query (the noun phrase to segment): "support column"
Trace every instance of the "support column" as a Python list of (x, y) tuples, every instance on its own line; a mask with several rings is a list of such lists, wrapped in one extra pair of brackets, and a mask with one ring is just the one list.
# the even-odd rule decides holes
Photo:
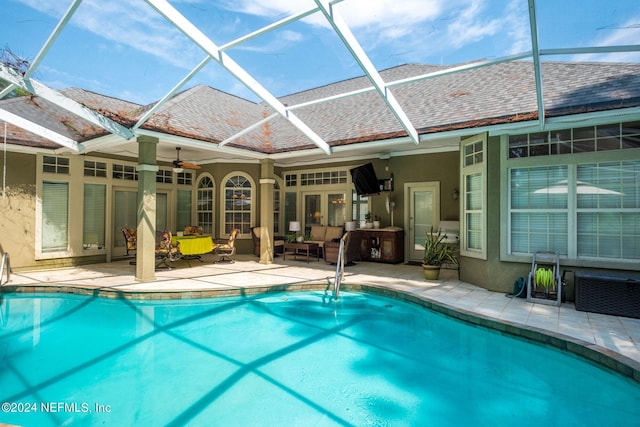
[(138, 197), (137, 222), (136, 281), (150, 281), (155, 280), (156, 210), (156, 176), (159, 169), (156, 156), (157, 150), (158, 138), (141, 136), (137, 138), (138, 144)]
[(274, 254), (273, 244), (274, 240), (273, 232), (274, 228), (274, 214), (273, 210), (274, 202), (274, 196), (273, 198), (275, 180), (274, 175), (274, 161), (271, 159), (261, 159), (261, 166), (260, 193), (260, 224), (262, 232), (260, 238), (260, 264), (273, 264)]

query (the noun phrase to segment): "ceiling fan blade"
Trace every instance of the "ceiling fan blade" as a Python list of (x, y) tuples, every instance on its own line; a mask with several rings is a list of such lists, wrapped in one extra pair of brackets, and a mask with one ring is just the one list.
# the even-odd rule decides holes
[(201, 169), (201, 166), (194, 164), (186, 162), (180, 160), (179, 155), (181, 148), (182, 147), (176, 147), (176, 149), (177, 159), (173, 161), (174, 168), (193, 169)]
[(201, 169), (201, 166), (194, 164), (182, 161), (180, 161), (180, 167), (186, 169)]

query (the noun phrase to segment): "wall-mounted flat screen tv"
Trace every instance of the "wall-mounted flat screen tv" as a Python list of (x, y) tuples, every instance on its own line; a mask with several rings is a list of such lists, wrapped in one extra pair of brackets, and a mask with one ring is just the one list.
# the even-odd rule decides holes
[(367, 163), (367, 164), (351, 169), (350, 171), (357, 195), (376, 195), (380, 193), (380, 188), (378, 180), (372, 163)]

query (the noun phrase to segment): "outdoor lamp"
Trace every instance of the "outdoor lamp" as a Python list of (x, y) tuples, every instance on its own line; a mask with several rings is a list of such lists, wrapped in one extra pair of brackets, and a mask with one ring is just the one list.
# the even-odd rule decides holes
[(345, 223), (345, 231), (355, 231), (356, 229), (356, 222), (354, 221), (349, 221)]
[(289, 231), (293, 232), (296, 236), (296, 240), (299, 242), (304, 241), (303, 236), (298, 236), (298, 232), (302, 231), (301, 230), (301, 223), (298, 221), (291, 221), (289, 224)]

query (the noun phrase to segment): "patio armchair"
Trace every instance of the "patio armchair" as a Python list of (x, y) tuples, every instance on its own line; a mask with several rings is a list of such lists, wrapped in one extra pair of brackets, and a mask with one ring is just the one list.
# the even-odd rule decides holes
[[(255, 256), (260, 256), (261, 252), (261, 237), (262, 227), (256, 226), (251, 228), (251, 233), (253, 242), (253, 246), (254, 250), (253, 252)], [(273, 236), (273, 252), (274, 256), (283, 253), (285, 240), (284, 236)]]
[(183, 232), (183, 235), (187, 236), (192, 235), (203, 235), (203, 227), (199, 226), (186, 226)]
[(130, 256), (134, 254), (129, 252), (135, 252), (137, 249), (137, 236), (135, 228), (122, 228), (122, 232), (124, 236), (125, 240), (126, 256)]
[(219, 256), (215, 263), (224, 262), (232, 263), (234, 262), (233, 258), (236, 252), (235, 244), (235, 240), (240, 230), (236, 228), (237, 229), (233, 229), (227, 242), (228, 243), (220, 243), (214, 244), (213, 253)]
[(349, 231), (344, 234), (341, 239), (332, 239), (334, 240), (324, 242), (323, 249), (324, 259), (326, 263), (337, 264), (340, 244), (340, 240), (344, 240), (344, 251), (343, 256), (345, 265), (353, 265), (355, 260), (360, 260), (360, 249), (363, 236), (363, 232), (355, 230), (357, 231)]
[(164, 267), (171, 270), (171, 266), (167, 263), (175, 261), (181, 258), (181, 254), (179, 249), (179, 245), (174, 246), (171, 241), (172, 235), (170, 231), (165, 230), (163, 231), (156, 231), (156, 244), (155, 248), (156, 268)]

